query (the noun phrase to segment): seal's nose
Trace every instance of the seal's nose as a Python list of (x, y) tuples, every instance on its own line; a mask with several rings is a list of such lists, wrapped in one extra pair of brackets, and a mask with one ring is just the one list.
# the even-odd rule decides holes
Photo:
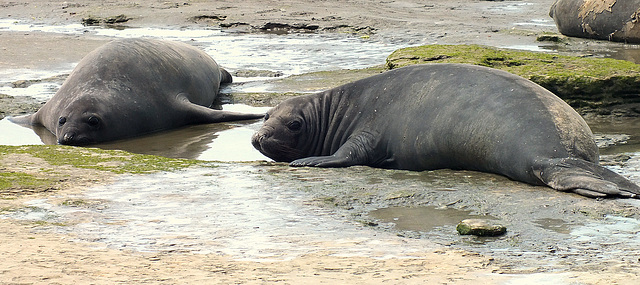
[(261, 143), (265, 136), (262, 131), (259, 131), (253, 134), (251, 141), (254, 148), (255, 148), (259, 150), (260, 148)]
[(252, 137), (252, 145), (257, 149), (261, 149), (260, 147), (265, 139), (267, 139), (271, 137), (271, 131), (267, 128), (263, 127), (255, 133)]
[(76, 136), (75, 132), (66, 132), (61, 139), (59, 139), (58, 143), (62, 144), (67, 145), (71, 144)]

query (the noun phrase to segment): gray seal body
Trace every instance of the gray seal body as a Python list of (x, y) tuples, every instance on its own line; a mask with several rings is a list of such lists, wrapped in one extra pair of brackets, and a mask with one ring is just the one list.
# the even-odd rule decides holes
[(178, 42), (144, 39), (126, 39), (113, 41), (98, 48), (83, 58), (54, 96), (34, 114), (10, 119), (16, 123), (28, 125), (42, 125), (55, 135), (59, 144), (82, 145), (117, 140), (180, 127), (186, 125), (261, 118), (264, 114), (246, 114), (210, 109), (216, 98), (221, 83), (231, 82), (231, 75), (219, 67), (213, 59), (202, 51), (192, 46)]
[(455, 169), (472, 170), (500, 174), (515, 180), (535, 185), (546, 185), (558, 190), (575, 192), (589, 196), (603, 196), (610, 195), (631, 196), (640, 193), (640, 188), (626, 179), (598, 165), (598, 151), (587, 123), (570, 106), (549, 91), (530, 81), (503, 71), (477, 66), (457, 64), (432, 64), (401, 68), (360, 80), (320, 93), (288, 99), (268, 112), (263, 126), (252, 138), (253, 146), (267, 156), (277, 161), (291, 162), (291, 166), (342, 167), (354, 165), (365, 165), (383, 168), (412, 170)]

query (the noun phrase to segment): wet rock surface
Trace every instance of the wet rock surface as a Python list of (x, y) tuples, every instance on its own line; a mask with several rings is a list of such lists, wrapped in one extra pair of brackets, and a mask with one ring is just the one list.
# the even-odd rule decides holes
[(489, 220), (481, 219), (467, 219), (460, 222), (456, 227), (459, 234), (464, 235), (473, 235), (481, 237), (492, 237), (501, 235), (507, 232), (507, 228), (503, 225)]
[[(576, 269), (598, 265), (602, 262), (616, 264), (624, 271), (636, 267), (639, 261), (629, 253), (638, 252), (638, 242), (631, 238), (639, 226), (640, 204), (638, 200), (607, 199), (603, 200), (590, 199), (544, 187), (536, 187), (512, 181), (500, 176), (475, 172), (446, 170), (415, 172), (376, 169), (365, 167), (352, 167), (345, 169), (294, 168), (283, 166), (259, 166), (265, 180), (310, 194), (314, 205), (332, 209), (339, 215), (380, 230), (394, 232), (401, 236), (427, 239), (449, 247), (465, 249), (491, 255), (505, 264), (505, 272), (520, 272), (566, 268)], [(460, 236), (456, 231), (457, 221), (442, 225), (427, 231), (397, 230), (392, 223), (384, 223), (370, 216), (371, 211), (392, 207), (419, 207), (424, 206), (444, 207), (467, 211), (474, 215), (491, 216), (501, 220), (510, 229), (505, 235), (497, 237)], [(554, 219), (568, 231), (557, 230), (553, 227), (539, 226), (540, 221)]]
[(14, 116), (30, 114), (34, 113), (45, 103), (43, 102), (39, 103), (37, 99), (26, 97), (15, 97), (3, 94), (0, 94), (0, 106), (3, 106), (0, 109), (0, 120), (8, 116)]
[(84, 18), (81, 19), (81, 23), (85, 26), (109, 25), (110, 25), (127, 23), (125, 22), (127, 22), (133, 18), (131, 18), (123, 14), (120, 15), (105, 17), (106, 18), (91, 16)]

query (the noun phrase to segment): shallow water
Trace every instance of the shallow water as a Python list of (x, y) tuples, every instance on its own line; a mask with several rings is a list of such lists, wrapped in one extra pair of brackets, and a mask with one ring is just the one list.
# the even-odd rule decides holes
[[(155, 38), (187, 42), (204, 50), (209, 54), (223, 67), (231, 71), (246, 69), (281, 71), (285, 76), (316, 71), (343, 69), (355, 69), (382, 64), (389, 53), (405, 45), (401, 43), (387, 43), (364, 39), (357, 36), (345, 34), (314, 34), (310, 33), (278, 35), (274, 34), (253, 34), (226, 32), (219, 29), (142, 28), (130, 27), (119, 29), (113, 29), (101, 27), (86, 27), (79, 24), (75, 24), (64, 26), (49, 26), (42, 24), (6, 19), (0, 19), (0, 30), (15, 31), (41, 31), (65, 34), (84, 34), (88, 33), (111, 38)], [(42, 75), (43, 71), (34, 71), (34, 75)]]
[[(189, 126), (182, 128), (143, 136), (130, 139), (91, 145), (98, 148), (113, 150), (122, 150), (134, 153), (156, 155), (173, 158), (193, 159), (213, 161), (241, 161), (272, 160), (256, 150), (251, 144), (251, 136), (263, 125), (261, 120), (243, 121)], [(38, 126), (38, 133), (29, 128), (17, 125), (3, 118), (0, 122), (0, 145), (10, 145), (14, 146), (27, 145), (57, 144), (56, 137), (44, 128)], [(244, 105), (240, 108), (230, 105), (225, 105), (225, 110), (235, 110), (240, 109), (256, 112), (263, 112), (269, 108), (261, 107), (252, 107)]]
[(110, 248), (150, 252), (224, 253), (239, 259), (256, 260), (283, 260), (320, 250), (329, 250), (340, 256), (403, 257), (431, 246), (426, 240), (400, 240), (396, 237), (365, 228), (334, 213), (330, 209), (308, 206), (310, 195), (292, 188), (275, 186), (262, 182), (260, 169), (252, 166), (232, 165), (217, 165), (211, 168), (191, 169), (169, 173), (120, 177), (115, 183), (90, 189), (77, 197), (67, 197), (62, 201), (55, 198), (32, 200), (27, 208), (7, 216), (27, 220), (43, 221), (67, 225), (55, 229), (74, 233), (79, 240), (100, 242)]
[[(236, 122), (196, 125), (130, 139), (92, 145), (98, 148), (124, 150), (134, 153), (156, 155), (173, 158), (195, 159), (213, 161), (248, 161), (265, 160), (270, 161), (271, 159), (263, 155), (252, 146), (250, 139), (254, 132), (258, 130), (262, 124), (262, 120), (249, 120)], [(57, 144), (56, 137), (44, 128), (38, 128), (39, 135), (31, 129), (14, 124), (4, 118), (0, 123), (0, 145), (28, 145)], [(225, 105), (223, 109), (241, 112), (266, 112), (267, 107), (255, 107), (239, 105)]]

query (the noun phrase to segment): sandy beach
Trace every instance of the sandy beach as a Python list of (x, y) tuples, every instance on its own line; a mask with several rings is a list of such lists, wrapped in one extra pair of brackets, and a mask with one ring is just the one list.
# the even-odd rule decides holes
[[(176, 252), (158, 253), (106, 248), (98, 242), (78, 241), (73, 234), (51, 232), (28, 222), (0, 218), (0, 284), (298, 284), (506, 284), (532, 281), (526, 279), (536, 272), (511, 272), (508, 265), (496, 263), (492, 257), (433, 244), (409, 256), (345, 256), (334, 250), (340, 246), (328, 243), (325, 250), (312, 252), (286, 260), (238, 260), (223, 254), (200, 254)], [(88, 1), (35, 0), (17, 1), (0, 0), (0, 19), (21, 20), (50, 25), (77, 24), (88, 18), (102, 19), (123, 14), (129, 19), (123, 24), (134, 27), (200, 28), (209, 27), (240, 33), (289, 32), (350, 33), (382, 41), (401, 41), (413, 44), (478, 44), (498, 46), (535, 44), (537, 32), (557, 32), (547, 12), (554, 0), (503, 1), (449, 0), (422, 1), (418, 0), (339, 1), (243, 0), (128, 1), (120, 0)], [(0, 70), (27, 69), (53, 69), (78, 62), (86, 54), (111, 39), (90, 34), (70, 35), (42, 32), (15, 32), (0, 29)], [(3, 172), (35, 171), (48, 168), (54, 177), (65, 177), (55, 189), (27, 189), (5, 196), (0, 203), (0, 211), (15, 209), (33, 199), (70, 196), (89, 187), (108, 184), (114, 176), (95, 170), (59, 169), (29, 155), (4, 156), (0, 164)], [(568, 284), (638, 284), (640, 275), (604, 265), (598, 269), (556, 273)], [(395, 237), (399, 246), (414, 242), (411, 238)], [(544, 20), (542, 25), (532, 19)]]

